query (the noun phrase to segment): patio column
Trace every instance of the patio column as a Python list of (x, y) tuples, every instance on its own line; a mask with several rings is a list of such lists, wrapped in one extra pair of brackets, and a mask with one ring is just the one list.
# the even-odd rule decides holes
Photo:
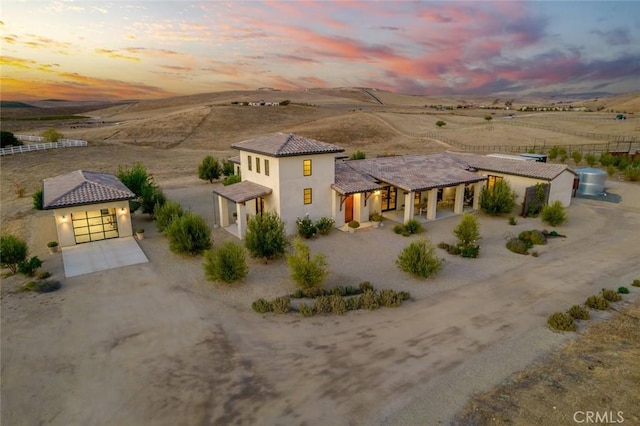
[(414, 199), (415, 193), (412, 191), (409, 192), (404, 194), (404, 203), (405, 207), (404, 214), (404, 223), (406, 223), (411, 219), (413, 218), (414, 214)]
[(238, 238), (243, 239), (246, 233), (247, 223), (246, 211), (246, 207), (245, 203), (236, 203), (237, 219), (237, 224)]
[(438, 188), (434, 188), (429, 191), (428, 199), (427, 204), (427, 220), (435, 220), (437, 213), (437, 206)]
[(463, 211), (464, 201), (465, 185), (464, 183), (457, 185), (456, 189), (454, 205), (454, 213), (457, 214), (461, 214)]
[(484, 181), (481, 181), (474, 184), (473, 208), (473, 210), (479, 210), (480, 204), (480, 198), (481, 190), (484, 184)]
[(230, 225), (229, 219), (228, 204), (228, 200), (220, 195), (217, 195), (218, 201), (218, 207), (220, 222), (220, 227), (226, 227)]

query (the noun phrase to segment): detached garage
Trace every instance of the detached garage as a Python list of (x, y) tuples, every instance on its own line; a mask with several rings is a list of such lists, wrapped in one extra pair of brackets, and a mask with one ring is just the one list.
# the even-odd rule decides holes
[(79, 170), (43, 180), (43, 209), (53, 210), (60, 247), (66, 247), (78, 244), (115, 238), (129, 237), (133, 235), (131, 219), (129, 212), (129, 200), (136, 198), (134, 194), (112, 174)]

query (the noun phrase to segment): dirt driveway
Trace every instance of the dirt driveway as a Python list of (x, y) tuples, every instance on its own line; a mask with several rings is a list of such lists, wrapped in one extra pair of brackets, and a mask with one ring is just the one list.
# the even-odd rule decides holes
[[(260, 297), (271, 298), (294, 290), (283, 260), (266, 265), (252, 260), (249, 276), (243, 284), (225, 288), (205, 281), (198, 258), (179, 257), (169, 252), (167, 243), (142, 216), (134, 219), (148, 230), (140, 243), (150, 263), (65, 279), (61, 291), (45, 295), (11, 292), (26, 280), (16, 276), (2, 280), (2, 423), (7, 425), (132, 424), (174, 425), (179, 424), (305, 424), (314, 425), (427, 424), (448, 423), (472, 393), (485, 390), (571, 337), (550, 332), (544, 324), (548, 314), (563, 310), (605, 287), (615, 287), (640, 275), (638, 233), (640, 226), (640, 194), (636, 185), (608, 181), (611, 192), (622, 194), (624, 202), (618, 205), (578, 199), (569, 210), (570, 222), (558, 229), (569, 238), (556, 239), (539, 249), (540, 257), (514, 255), (504, 248), (504, 233), (544, 227), (538, 219), (521, 219), (516, 227), (508, 226), (506, 219), (481, 216), (482, 250), (479, 260), (455, 258), (439, 251), (446, 260), (442, 273), (428, 281), (415, 280), (399, 272), (394, 263), (397, 253), (413, 239), (394, 235), (390, 228), (364, 229), (352, 235), (335, 231), (329, 236), (310, 241), (311, 251), (326, 253), (331, 270), (327, 287), (371, 281), (376, 287), (410, 291), (414, 299), (399, 308), (351, 312), (342, 317), (261, 316), (250, 310), (250, 302)], [(199, 213), (207, 213), (212, 186), (188, 179), (162, 183), (167, 195)], [(433, 242), (452, 241), (456, 218), (429, 223), (426, 234)], [(36, 235), (50, 235), (51, 217), (37, 213), (27, 219), (35, 247), (45, 247)], [(62, 280), (60, 255), (44, 255), (46, 269)], [(219, 228), (214, 231), (214, 245), (231, 237)], [(633, 287), (631, 299), (640, 293)]]

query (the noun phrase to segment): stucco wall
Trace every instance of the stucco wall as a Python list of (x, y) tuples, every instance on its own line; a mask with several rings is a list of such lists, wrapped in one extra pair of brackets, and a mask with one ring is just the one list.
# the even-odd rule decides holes
[(550, 203), (554, 201), (558, 200), (566, 207), (570, 205), (572, 197), (573, 189), (573, 183), (575, 176), (572, 172), (566, 170), (562, 173), (552, 181), (550, 190), (549, 201)]
[(133, 233), (128, 200), (96, 204), (63, 208), (53, 210), (53, 214), (56, 226), (59, 243), (61, 247), (76, 245), (72, 226), (71, 215), (75, 213), (112, 208), (115, 208), (119, 237), (125, 237), (132, 236)]

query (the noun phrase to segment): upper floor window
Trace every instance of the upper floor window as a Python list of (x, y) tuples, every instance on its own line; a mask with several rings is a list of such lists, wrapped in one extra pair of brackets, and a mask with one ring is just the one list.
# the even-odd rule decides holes
[(308, 159), (307, 160), (303, 160), (303, 175), (306, 176), (311, 176), (312, 174), (312, 160)]
[(249, 154), (247, 163), (248, 165), (248, 170), (251, 171), (252, 171), (252, 155), (251, 157)]
[(264, 162), (265, 175), (268, 176), (269, 176), (269, 160), (267, 159), (265, 159)]
[(312, 202), (312, 188), (305, 188), (304, 191), (304, 197), (303, 195), (304, 200), (304, 204), (311, 204)]
[(256, 157), (256, 173), (260, 174), (260, 158), (258, 157)]

